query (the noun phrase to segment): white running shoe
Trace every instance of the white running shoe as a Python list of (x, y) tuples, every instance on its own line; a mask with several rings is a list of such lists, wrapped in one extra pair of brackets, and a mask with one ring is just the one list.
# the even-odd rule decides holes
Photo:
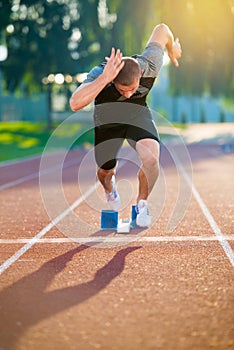
[(150, 227), (151, 225), (151, 218), (149, 214), (148, 204), (147, 200), (140, 200), (136, 207), (137, 216), (136, 217), (136, 222), (137, 226), (142, 227)]
[(112, 192), (109, 193), (105, 192), (106, 198), (109, 205), (112, 210), (117, 211), (120, 209), (120, 197), (116, 189), (115, 176), (113, 175), (111, 180), (113, 188)]

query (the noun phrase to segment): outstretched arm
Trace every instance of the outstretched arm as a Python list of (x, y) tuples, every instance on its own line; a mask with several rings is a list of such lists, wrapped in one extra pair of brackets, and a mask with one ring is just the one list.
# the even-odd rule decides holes
[(118, 74), (123, 67), (125, 62), (121, 62), (122, 54), (119, 49), (116, 51), (112, 48), (110, 57), (105, 58), (107, 62), (103, 71), (102, 74), (93, 81), (88, 83), (85, 83), (78, 87), (72, 95), (70, 102), (71, 109), (74, 111), (78, 111), (93, 101), (106, 85), (110, 83)]
[(154, 28), (152, 33), (147, 43), (147, 45), (152, 42), (158, 42), (162, 47), (167, 49), (168, 55), (171, 60), (176, 67), (180, 66), (177, 59), (181, 57), (182, 51), (180, 43), (178, 37), (175, 41), (173, 34), (168, 26), (164, 24), (159, 24)]

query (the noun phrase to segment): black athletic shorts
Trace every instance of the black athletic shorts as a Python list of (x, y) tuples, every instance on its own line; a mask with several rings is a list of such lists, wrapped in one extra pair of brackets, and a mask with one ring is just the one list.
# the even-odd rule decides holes
[(132, 122), (132, 124), (115, 123), (98, 126), (95, 127), (95, 157), (97, 165), (101, 168), (107, 170), (113, 169), (116, 165), (118, 153), (125, 139), (126, 139), (131, 146), (135, 149), (136, 142), (142, 139), (150, 138), (160, 142), (158, 132), (154, 122), (151, 118), (145, 117), (147, 118), (143, 118), (138, 122)]

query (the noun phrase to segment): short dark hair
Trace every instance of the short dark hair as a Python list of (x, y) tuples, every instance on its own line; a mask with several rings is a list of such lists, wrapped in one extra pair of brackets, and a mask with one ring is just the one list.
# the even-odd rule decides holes
[(131, 57), (125, 57), (121, 60), (125, 62), (125, 63), (123, 67), (117, 76), (114, 80), (116, 82), (122, 84), (120, 85), (124, 85), (128, 86), (134, 83), (134, 81), (140, 77), (141, 72), (139, 64), (136, 59), (135, 59)]

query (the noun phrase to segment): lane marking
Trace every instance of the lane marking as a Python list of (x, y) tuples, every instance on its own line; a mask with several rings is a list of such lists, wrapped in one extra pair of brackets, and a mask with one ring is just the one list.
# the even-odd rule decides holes
[[(18, 262), (32, 262), (35, 260), (29, 259), (19, 259)], [(6, 260), (0, 260), (0, 262), (4, 262)], [(0, 349), (1, 350), (1, 347)]]
[[(101, 242), (132, 242), (133, 239), (139, 242), (150, 242), (154, 243), (161, 242), (197, 242), (201, 241), (206, 242), (216, 242), (220, 240), (218, 237), (214, 236), (161, 236), (137, 237), (137, 235), (133, 235), (129, 234), (129, 236), (123, 237), (106, 237), (100, 236), (90, 237), (58, 238), (42, 238), (37, 240), (36, 244), (47, 243), (78, 243)], [(19, 244), (28, 243), (33, 239), (27, 238), (20, 238), (18, 239), (0, 239), (0, 244)], [(224, 235), (222, 240), (234, 241), (234, 235)]]
[(18, 185), (36, 178), (39, 176), (39, 172), (37, 173), (33, 173), (23, 177), (17, 179), (9, 182), (2, 185), (0, 185), (0, 191), (4, 190), (11, 187)]
[(0, 275), (16, 261), (40, 239), (42, 237), (48, 232), (59, 222), (67, 215), (73, 210), (81, 204), (96, 188), (96, 187), (100, 184), (96, 182), (95, 184), (80, 197), (69, 207), (59, 215), (55, 218), (45, 227), (31, 239), (20, 249), (13, 255), (0, 266)]
[[(33, 156), (26, 156), (21, 158), (9, 160), (3, 161), (0, 162), (0, 168), (2, 167), (6, 167), (19, 164), (19, 163), (23, 163), (32, 161), (42, 157), (43, 153), (43, 152)], [(52, 150), (48, 152), (47, 151), (47, 156), (53, 156), (61, 151), (61, 149), (59, 150)]]
[(225, 238), (225, 236), (222, 232), (218, 225), (211, 214), (208, 208), (202, 199), (202, 198), (191, 180), (188, 175), (180, 161), (173, 151), (174, 160), (175, 159), (178, 165), (181, 172), (187, 183), (191, 188), (193, 194), (202, 211), (208, 222), (211, 227), (224, 251), (232, 266), (234, 267), (234, 252), (231, 247), (230, 245)]
[[(70, 206), (68, 208), (55, 218), (45, 227), (31, 239), (21, 248), (1, 265), (0, 266), (0, 275), (7, 269), (15, 262), (28, 250), (35, 244), (48, 232), (67, 215), (76, 208), (94, 191), (95, 191), (98, 186), (100, 186), (100, 182), (96, 181), (92, 187), (88, 190), (80, 197)], [(118, 169), (122, 168), (125, 164), (126, 164), (127, 160), (123, 160), (119, 165)], [(131, 157), (130, 155), (129, 160), (135, 156), (134, 152)]]
[(1, 161), (0, 163), (0, 167), (5, 167), (18, 164), (21, 163), (27, 162), (30, 161), (35, 160), (41, 157), (42, 154), (38, 154), (40, 155), (25, 157), (17, 159), (9, 160), (5, 161)]
[[(40, 173), (39, 174), (39, 169), (38, 172), (36, 172), (9, 182), (4, 184), (0, 185), (0, 191), (13, 187), (28, 181), (38, 178)], [(49, 168), (46, 170), (42, 170), (41, 173), (43, 175), (57, 170), (60, 169), (60, 166), (56, 166), (56, 167)], [(77, 163), (77, 159), (73, 160), (71, 160), (66, 162), (63, 167), (63, 169), (64, 169), (76, 164)]]
[[(0, 266), (0, 275), (23, 255), (26, 251), (30, 249), (33, 245), (42, 241), (42, 237), (48, 232), (60, 221), (68, 214), (83, 202), (101, 183), (97, 182), (87, 191), (69, 207), (63, 212), (54, 219), (45, 227), (37, 234), (32, 238), (27, 241), (26, 244)], [(220, 243), (224, 250), (230, 262), (234, 267), (234, 253), (226, 239), (233, 240), (232, 236), (225, 236), (221, 231), (211, 215), (208, 209), (202, 200), (194, 185), (190, 180), (187, 174), (180, 163), (180, 169), (186, 181), (191, 187), (193, 193), (204, 214), (213, 230), (216, 236), (216, 240)], [(126, 242), (131, 242), (136, 239), (138, 241), (157, 241), (155, 242), (163, 241), (166, 239), (173, 239), (173, 241), (186, 240), (191, 240), (191, 238), (198, 241), (207, 240), (207, 237), (191, 236), (187, 236), (163, 237), (145, 237), (137, 238), (137, 234), (135, 237), (126, 237), (124, 240)], [(96, 242), (108, 242), (107, 240), (111, 239), (111, 243), (113, 240), (123, 242), (123, 237), (91, 237), (93, 238), (87, 237), (89, 238), (82, 238), (84, 243), (90, 242), (92, 240)], [(62, 238), (62, 240), (69, 241), (70, 243), (74, 242), (74, 239), (68, 239)], [(119, 168), (124, 165), (127, 161), (123, 161)], [(211, 242), (215, 237), (211, 236), (214, 238), (208, 238)], [(81, 243), (81, 238), (78, 238), (78, 242)]]

